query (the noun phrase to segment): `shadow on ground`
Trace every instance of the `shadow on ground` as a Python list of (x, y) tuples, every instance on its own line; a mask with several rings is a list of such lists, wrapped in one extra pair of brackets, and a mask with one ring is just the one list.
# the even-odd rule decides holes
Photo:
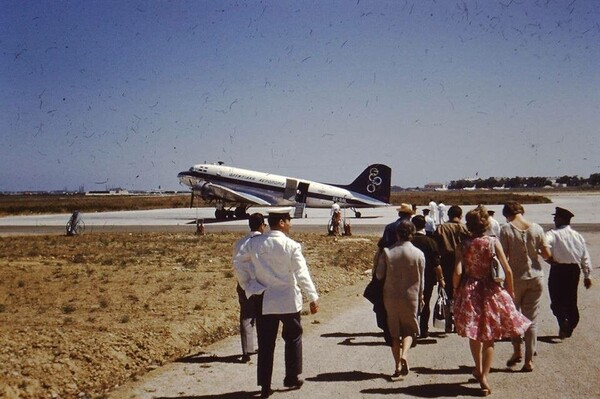
[(382, 379), (386, 379), (389, 377), (387, 375), (378, 373), (369, 373), (355, 370), (353, 371), (341, 372), (323, 373), (313, 377), (306, 378), (307, 381), (324, 382), (352, 382), (369, 380)]
[(241, 360), (241, 356), (239, 355), (218, 356), (213, 354), (209, 354), (204, 352), (200, 352), (193, 355), (184, 356), (174, 361), (177, 363), (204, 364), (211, 363), (243, 363)]
[(416, 385), (412, 386), (391, 388), (381, 388), (367, 389), (360, 391), (363, 394), (396, 395), (401, 394), (410, 397), (432, 398), (443, 397), (476, 396), (480, 396), (481, 391), (478, 386), (468, 387), (458, 383), (440, 383), (438, 384)]

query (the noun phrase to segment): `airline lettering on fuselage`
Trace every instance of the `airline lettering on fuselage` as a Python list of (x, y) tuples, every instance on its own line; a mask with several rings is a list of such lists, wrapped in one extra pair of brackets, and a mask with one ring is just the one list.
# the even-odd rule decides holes
[(340, 203), (345, 203), (347, 202), (346, 199), (341, 197), (337, 197), (333, 196), (332, 198), (333, 202)]
[(280, 182), (275, 180), (261, 179), (260, 178), (259, 182), (275, 186), (282, 186), (284, 185)]
[(281, 186), (281, 188), (284, 184), (280, 181), (270, 179), (266, 178), (258, 178), (258, 180), (256, 176), (254, 176), (238, 173), (230, 173), (229, 172), (228, 177), (234, 179), (238, 179), (248, 181), (257, 181), (260, 183), (262, 183), (273, 186)]
[(380, 171), (376, 168), (372, 168), (370, 171), (369, 176), (369, 181), (372, 182), (368, 184), (366, 188), (369, 193), (372, 193), (376, 191), (378, 187), (382, 184), (382, 178), (378, 176)]
[(228, 175), (230, 176), (228, 177), (233, 178), (243, 179), (249, 181), (255, 181), (255, 177), (247, 175), (238, 174), (234, 173), (232, 173)]

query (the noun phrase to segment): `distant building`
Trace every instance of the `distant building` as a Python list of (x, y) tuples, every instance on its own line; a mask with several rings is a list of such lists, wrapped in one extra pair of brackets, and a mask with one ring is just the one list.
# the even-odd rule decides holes
[(98, 191), (90, 191), (86, 192), (86, 195), (129, 195), (129, 191), (127, 189), (117, 188), (112, 188), (108, 190)]
[(424, 189), (427, 190), (447, 190), (447, 185), (443, 183), (431, 182), (433, 183), (428, 183), (424, 185)]

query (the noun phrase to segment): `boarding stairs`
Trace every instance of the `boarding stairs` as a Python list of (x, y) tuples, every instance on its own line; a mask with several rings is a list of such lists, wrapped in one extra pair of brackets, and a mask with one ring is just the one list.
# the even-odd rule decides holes
[(296, 219), (300, 219), (304, 218), (304, 213), (306, 205), (305, 203), (297, 203), (295, 206), (294, 216), (292, 216)]

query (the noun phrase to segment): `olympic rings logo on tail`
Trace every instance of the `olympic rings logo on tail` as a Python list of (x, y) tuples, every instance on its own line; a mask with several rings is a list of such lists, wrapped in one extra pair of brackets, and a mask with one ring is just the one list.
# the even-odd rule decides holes
[(366, 186), (366, 189), (368, 193), (374, 193), (379, 187), (382, 183), (382, 179), (378, 176), (380, 171), (376, 168), (372, 168), (369, 172), (369, 179), (370, 183)]

